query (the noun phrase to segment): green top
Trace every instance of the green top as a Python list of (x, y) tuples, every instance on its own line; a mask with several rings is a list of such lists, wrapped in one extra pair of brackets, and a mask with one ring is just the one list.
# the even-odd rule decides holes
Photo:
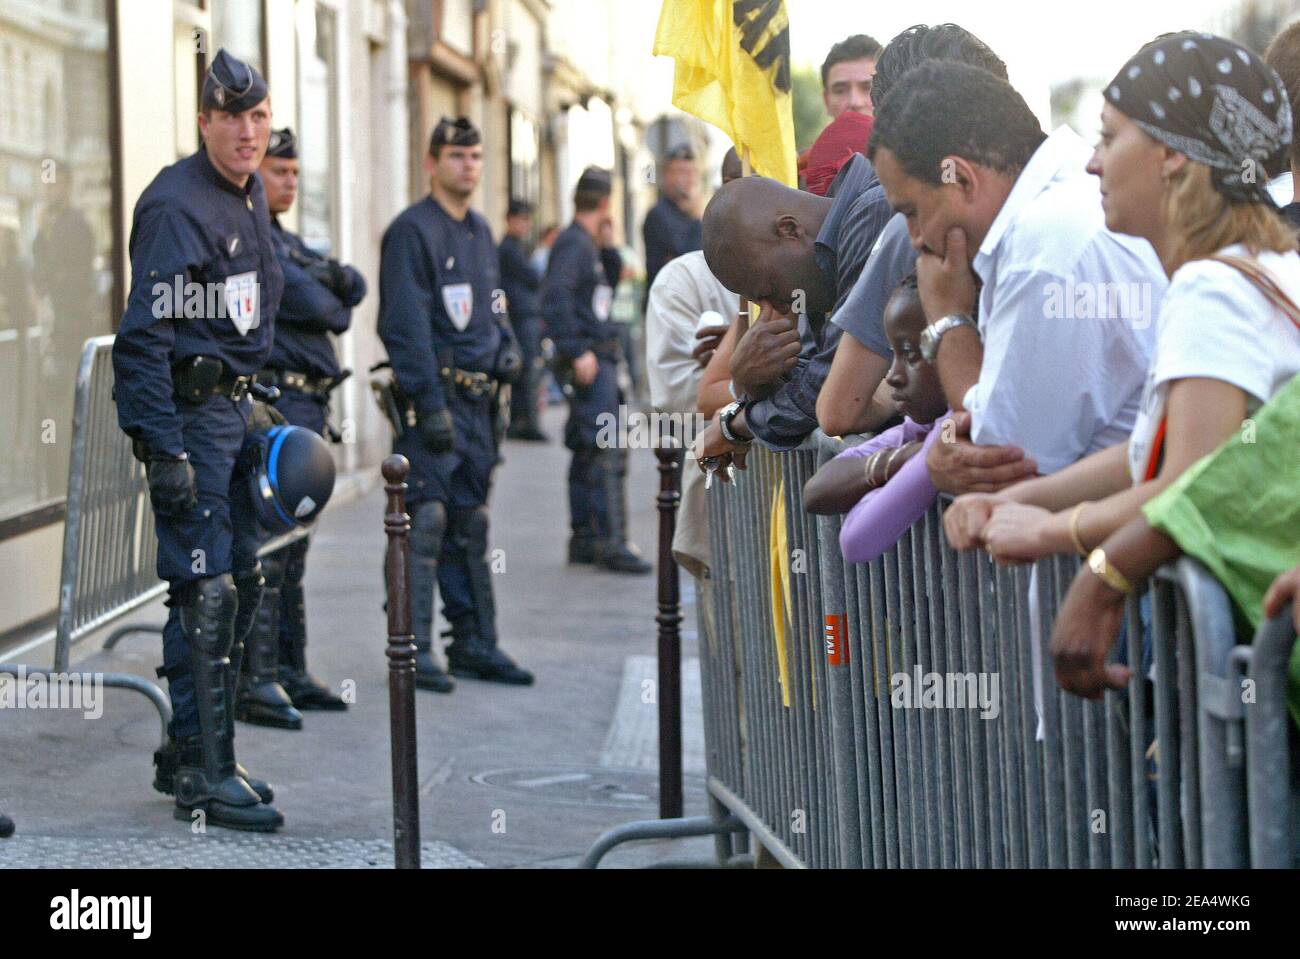
[[(1279, 391), (1230, 441), (1189, 467), (1167, 490), (1144, 505), (1143, 513), (1152, 527), (1174, 539), (1183, 552), (1199, 560), (1218, 579), (1253, 629), (1262, 621), (1262, 599), (1276, 576), (1300, 564), (1300, 379), (1298, 375)], [(1295, 644), (1290, 661), (1288, 698), (1293, 717), (1300, 724), (1300, 643)]]

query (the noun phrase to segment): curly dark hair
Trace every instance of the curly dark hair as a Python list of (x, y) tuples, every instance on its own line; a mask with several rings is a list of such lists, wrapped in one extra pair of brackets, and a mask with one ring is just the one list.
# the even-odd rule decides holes
[(888, 148), (908, 175), (932, 185), (940, 185), (942, 160), (955, 155), (1003, 174), (1019, 174), (1046, 136), (1026, 102), (1009, 83), (985, 70), (963, 63), (929, 60), (908, 73), (904, 82), (888, 95), (877, 112), (869, 148), (869, 155), (874, 162), (878, 148)]
[(878, 41), (869, 36), (860, 34), (851, 36), (832, 46), (821, 67), (822, 87), (826, 88), (830, 69), (839, 63), (865, 59), (876, 59), (880, 54), (882, 48)]
[(944, 23), (935, 26), (915, 25), (903, 31), (891, 40), (877, 60), (871, 95), (874, 107), (878, 108), (900, 77), (927, 60), (944, 60), (966, 63), (983, 69), (1005, 80), (1008, 76), (1006, 65), (984, 42), (961, 26), (951, 23)]

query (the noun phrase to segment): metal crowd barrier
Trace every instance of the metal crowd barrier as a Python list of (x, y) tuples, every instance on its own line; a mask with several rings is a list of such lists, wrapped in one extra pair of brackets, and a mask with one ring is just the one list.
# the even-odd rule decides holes
[[(54, 641), (53, 669), (0, 662), (0, 673), (12, 675), (66, 675), (73, 646), (121, 617), (164, 595), (167, 588), (156, 573), (157, 543), (144, 468), (133, 456), (129, 439), (118, 428), (113, 393), (112, 347), (114, 336), (93, 337), (85, 344), (76, 381), (57, 620), (54, 630), (29, 645), (28, 649)], [(130, 673), (80, 674), (83, 683), (98, 678), (104, 687), (129, 689), (145, 695), (158, 711), (164, 743), (171, 712), (169, 697), (156, 683)], [(161, 633), (161, 626), (130, 625), (111, 633), (104, 646), (110, 650), (122, 636), (135, 632)], [(266, 554), (308, 534), (300, 529), (265, 544), (259, 553)]]
[[(1289, 614), (1263, 626), (1253, 646), (1237, 646), (1228, 596), (1202, 566), (1187, 558), (1161, 572), (1126, 609), (1126, 662), (1142, 664), (1145, 633), (1151, 668), (1135, 668), (1128, 688), (1094, 703), (1057, 690), (1049, 648), (1053, 619), (1079, 564), (1074, 557), (1053, 557), (1029, 567), (998, 567), (982, 552), (955, 553), (941, 532), (943, 504), (937, 504), (895, 546), (870, 564), (845, 564), (839, 548), (840, 517), (813, 517), (802, 510), (803, 483), (845, 444), (817, 434), (791, 454), (754, 449), (733, 484), (714, 484), (709, 497), (715, 634), (700, 650), (710, 800), (717, 805), (715, 831), (738, 819), (784, 867), (969, 867), (1176, 868), (1296, 865), (1299, 793), (1289, 766), (1286, 663), (1294, 639)], [(963, 699), (937, 708), (912, 687), (911, 709), (892, 695), (906, 674), (911, 687), (937, 673), (944, 698)], [(988, 717), (968, 701), (997, 682)], [(772, 525), (784, 512), (786, 538), (773, 547)]]

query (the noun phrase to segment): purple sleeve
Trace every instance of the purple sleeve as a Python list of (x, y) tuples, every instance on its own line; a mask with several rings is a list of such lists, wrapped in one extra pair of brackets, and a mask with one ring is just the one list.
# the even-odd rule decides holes
[(929, 449), (942, 431), (930, 428), (920, 452), (907, 461), (885, 486), (867, 493), (844, 518), (840, 535), (840, 545), (845, 560), (849, 562), (869, 562), (897, 543), (911, 525), (921, 518), (936, 499), (938, 492), (930, 480), (926, 460)]
[(835, 456), (835, 459), (863, 458), (883, 449), (893, 449), (904, 445), (916, 439), (923, 438), (929, 431), (927, 427), (920, 426), (909, 419), (905, 419), (903, 423), (887, 430), (856, 446), (850, 447)]

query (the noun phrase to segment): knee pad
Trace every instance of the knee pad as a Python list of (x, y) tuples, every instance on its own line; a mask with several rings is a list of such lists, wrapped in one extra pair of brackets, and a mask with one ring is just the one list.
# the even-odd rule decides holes
[(471, 509), (454, 513), (452, 519), (453, 535), (459, 540), (470, 557), (481, 557), (486, 555), (490, 520), (488, 508), (482, 505)]
[(588, 474), (598, 461), (600, 451), (597, 447), (581, 446), (573, 450), (571, 462), (571, 472), (584, 476)]
[(187, 602), (179, 607), (181, 627), (187, 642), (213, 657), (227, 655), (233, 643), (235, 618), (238, 601), (238, 591), (234, 578), (228, 573), (200, 580), (194, 583)]
[(237, 613), (234, 623), (234, 640), (241, 643), (251, 628), (256, 614), (261, 602), (267, 583), (261, 561), (256, 561), (253, 567), (246, 571), (234, 573), (232, 579), (237, 591)]
[(419, 507), (412, 520), (409, 537), (412, 549), (416, 555), (436, 561), (441, 551), (443, 539), (447, 529), (447, 513), (445, 505), (438, 501), (430, 501)]
[(602, 465), (608, 475), (622, 477), (626, 474), (627, 458), (627, 450), (621, 446), (601, 449), (598, 454)]

